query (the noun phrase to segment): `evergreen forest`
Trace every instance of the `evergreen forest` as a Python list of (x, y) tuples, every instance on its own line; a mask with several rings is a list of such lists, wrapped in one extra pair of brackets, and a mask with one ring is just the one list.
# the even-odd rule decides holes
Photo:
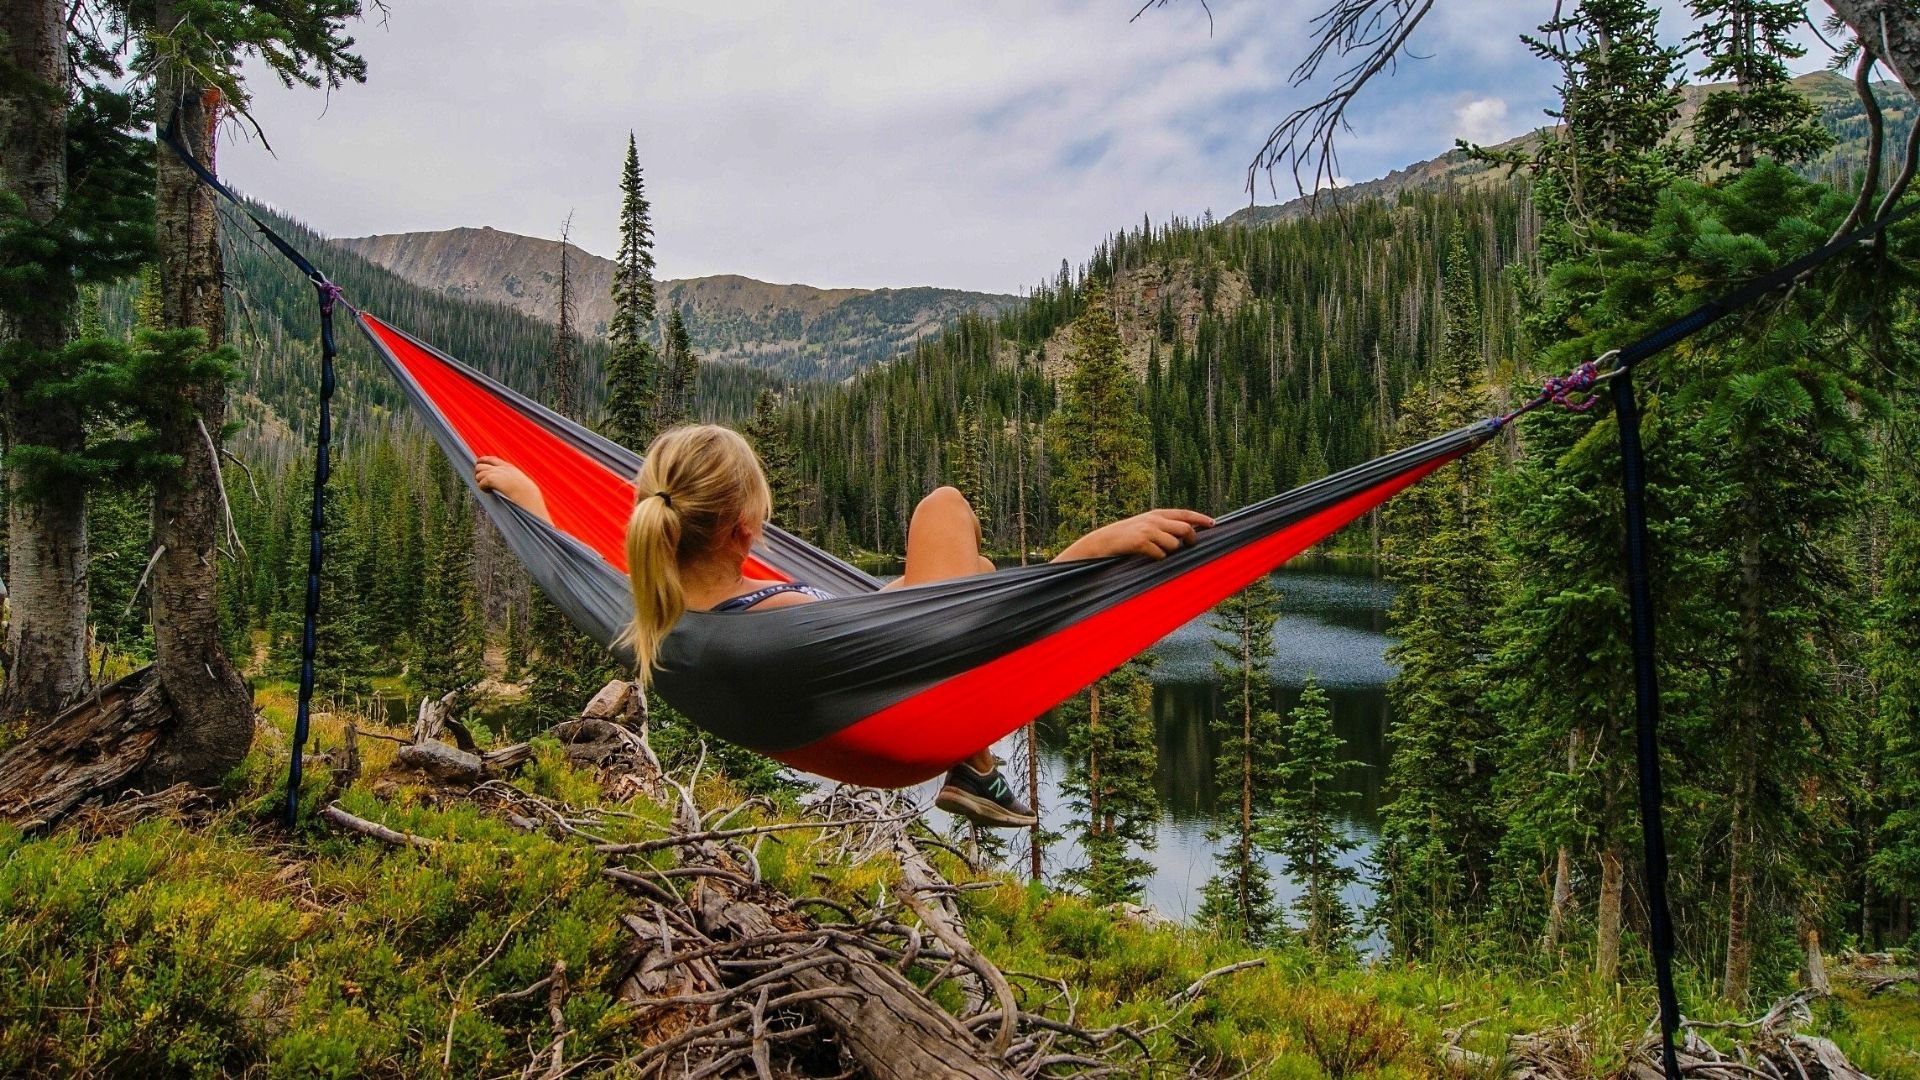
[[(1891, 0), (1840, 0), (1835, 72), (1792, 79), (1806, 7), (1783, 0), (1578, 0), (1522, 40), (1557, 73), (1558, 105), (1532, 137), (1453, 151), (1439, 180), (1333, 193), (1322, 203), (1126, 225), (997, 309), (958, 315), (888, 358), (854, 355), (757, 366), (702, 358), (700, 312), (656, 286), (653, 207), (635, 137), (605, 164), (621, 203), (606, 326), (582, 329), (565, 220), (547, 317), (415, 285), (275, 208), (219, 201), (158, 133), (205, 161), (261, 73), (331, 92), (379, 76), (355, 51), (358, 1), (80, 3), (7, 15), (0, 97), (0, 464), (0, 1074), (20, 1075), (1022, 1076), (1660, 1076), (1654, 955), (1671, 947), (1689, 1075), (1920, 1078), (1920, 227), (1905, 219), (1634, 368), (1635, 419), (1605, 381), (1554, 396), (1541, 388), (1831, 240), (1913, 205), (1918, 16)], [(774, 524), (861, 567), (897, 571), (919, 500), (952, 485), (978, 516), (981, 552), (1003, 566), (1048, 561), (1100, 525), (1162, 507), (1219, 515), (1495, 417), (1486, 442), (1318, 545), (1390, 584), (1391, 713), (1377, 837), (1344, 826), (1354, 764), (1318, 678), (1283, 696), (1275, 686), (1282, 584), (1265, 577), (1205, 615), (1210, 665), (1208, 860), (1184, 925), (1144, 906), (1163, 809), (1153, 655), (1131, 659), (1046, 715), (1060, 760), (1044, 825), (1012, 832), (930, 824), (910, 794), (828, 786), (700, 731), (567, 621), (520, 565), (356, 325), (362, 309), (633, 450), (689, 422), (742, 431), (767, 472)], [(1643, 442), (1667, 870), (1649, 875), (1642, 810), (1622, 430)], [(1040, 801), (1038, 726), (1000, 744), (1015, 790)], [(337, 289), (329, 350), (314, 289), (265, 232), (307, 255)]]

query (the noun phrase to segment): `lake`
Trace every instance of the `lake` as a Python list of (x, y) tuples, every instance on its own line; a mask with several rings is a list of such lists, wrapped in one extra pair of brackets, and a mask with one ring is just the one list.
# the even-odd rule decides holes
[[(1353, 765), (1341, 779), (1355, 794), (1343, 808), (1346, 831), (1360, 844), (1348, 859), (1356, 865), (1365, 862), (1377, 840), (1391, 711), (1384, 688), (1396, 671), (1384, 654), (1393, 641), (1386, 635), (1386, 612), (1393, 588), (1372, 575), (1372, 564), (1364, 560), (1298, 559), (1273, 575), (1281, 595), (1275, 633), (1276, 657), (1271, 674), (1275, 700), (1283, 715), (1294, 706), (1309, 671), (1329, 695), (1333, 721)], [(1203, 616), (1153, 646), (1153, 706), (1160, 748), (1157, 783), (1162, 806), (1156, 850), (1145, 854), (1156, 868), (1146, 887), (1146, 904), (1183, 921), (1199, 909), (1202, 887), (1213, 871), (1214, 846), (1204, 835), (1215, 819), (1214, 759), (1218, 744), (1209, 727), (1220, 693), (1211, 662), (1218, 654), (1211, 643), (1216, 635)], [(1056, 784), (1065, 771), (1062, 730), (1044, 720), (1040, 723), (1043, 823), (1063, 835), (1073, 830)], [(1009, 773), (1024, 776), (1026, 752), (1018, 734), (999, 743), (995, 750), (1010, 761)], [(1079, 861), (1076, 846), (1065, 841), (1050, 848), (1046, 868), (1050, 875)], [(1277, 857), (1268, 857), (1277, 896), (1290, 902), (1300, 891), (1284, 874)], [(1372, 901), (1372, 892), (1364, 876), (1346, 894), (1356, 913)], [(1026, 835), (1008, 832), (1017, 870), (1026, 868)], [(929, 803), (938, 786), (935, 781), (919, 792)], [(937, 826), (951, 824), (946, 814), (934, 811)]]

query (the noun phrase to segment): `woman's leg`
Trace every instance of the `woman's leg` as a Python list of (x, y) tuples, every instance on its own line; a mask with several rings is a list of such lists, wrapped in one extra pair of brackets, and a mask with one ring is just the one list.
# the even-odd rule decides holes
[[(980, 554), (981, 530), (978, 517), (962, 493), (952, 486), (935, 489), (917, 505), (909, 525), (905, 573), (893, 586), (903, 587), (968, 576), (993, 570), (993, 564)], [(965, 760), (967, 764), (981, 774), (988, 772), (996, 764), (989, 748), (983, 748)]]
[(937, 489), (922, 500), (915, 509), (909, 525), (905, 573), (895, 586), (909, 586), (972, 575), (994, 569), (992, 563), (980, 555), (981, 529), (977, 516), (964, 496), (955, 488), (949, 486)]

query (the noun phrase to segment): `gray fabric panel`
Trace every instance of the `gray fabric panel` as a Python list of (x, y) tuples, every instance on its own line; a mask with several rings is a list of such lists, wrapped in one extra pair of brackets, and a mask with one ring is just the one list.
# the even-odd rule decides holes
[(1491, 429), (1477, 423), (1218, 518), (1191, 547), (1159, 561), (1133, 557), (1046, 564), (867, 595), (755, 612), (688, 612), (663, 644), (656, 688), (675, 707), (721, 737), (767, 752), (791, 749), (817, 741), (924, 689), (1055, 633), (1417, 467), (1485, 440)]

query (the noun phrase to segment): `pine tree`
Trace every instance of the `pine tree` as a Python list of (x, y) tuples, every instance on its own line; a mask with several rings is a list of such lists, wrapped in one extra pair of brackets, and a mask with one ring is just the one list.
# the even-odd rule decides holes
[[(1492, 807), (1498, 722), (1481, 703), (1490, 644), (1487, 626), (1495, 601), (1490, 570), (1494, 556), (1488, 455), (1470, 455), (1396, 499), (1386, 508), (1388, 577), (1401, 586), (1391, 609), (1391, 629), (1398, 641), (1390, 654), (1401, 666), (1388, 691), (1396, 709), (1389, 736), (1393, 746), (1379, 860), (1389, 881), (1380, 908), (1395, 947), (1415, 953), (1432, 944), (1438, 928), (1474, 918), (1486, 902), (1499, 826)], [(1415, 386), (1403, 405), (1401, 440), (1412, 443), (1485, 417), (1493, 410), (1483, 380), (1478, 307), (1464, 237), (1454, 234), (1444, 284), (1445, 335), (1425, 385)]]
[[(1151, 685), (1137, 660), (1095, 684), (1085, 697), (1067, 705), (1069, 770), (1062, 787), (1084, 816), (1080, 840), (1087, 865), (1068, 874), (1101, 903), (1136, 896), (1150, 864), (1129, 853), (1132, 846), (1151, 846), (1158, 802), (1153, 785), (1157, 748), (1151, 712)], [(1061, 464), (1052, 487), (1061, 544), (1100, 525), (1145, 509), (1151, 480), (1146, 426), (1133, 380), (1123, 361), (1117, 326), (1105, 299), (1098, 292), (1087, 296), (1074, 324), (1068, 359), (1071, 368), (1050, 431), (1054, 459)]]
[(1209, 839), (1229, 841), (1216, 855), (1216, 874), (1205, 887), (1200, 921), (1253, 943), (1271, 939), (1280, 922), (1268, 873), (1261, 857), (1273, 839), (1263, 826), (1278, 808), (1282, 785), (1283, 735), (1279, 714), (1274, 707), (1271, 679), (1278, 594), (1270, 578), (1263, 577), (1216, 608), (1212, 626), (1221, 636), (1212, 643), (1225, 660), (1216, 657), (1213, 668), (1224, 689), (1212, 722), (1220, 745), (1215, 760), (1219, 823), (1210, 830)]
[(741, 431), (756, 451), (767, 477), (773, 503), (772, 518), (780, 527), (804, 539), (811, 539), (811, 531), (805, 525), (804, 491), (797, 477), (793, 454), (787, 436), (780, 423), (778, 397), (771, 388), (763, 388), (756, 397), (752, 418)]
[[(155, 212), (162, 324), (172, 331), (197, 334), (197, 349), (185, 350), (158, 385), (172, 385), (171, 406), (154, 418), (155, 442), (180, 465), (154, 478), (154, 544), (161, 553), (150, 578), (155, 644), (155, 672), (179, 718), (180, 742), (161, 775), (147, 775), (149, 783), (217, 783), (243, 759), (254, 732), (252, 692), (226, 655), (218, 606), (221, 544), (224, 518), (218, 447), (227, 429), (233, 354), (219, 354), (218, 363), (203, 363), (207, 350), (219, 350), (227, 336), (223, 257), (219, 247), (215, 195), (166, 145), (151, 145), (155, 170)], [(286, 84), (335, 87), (365, 78), (366, 62), (354, 53), (345, 23), (361, 14), (358, 0), (314, 0), (263, 16), (257, 5), (233, 0), (157, 0), (152, 4), (117, 5), (142, 39), (133, 69), (150, 74), (155, 129), (175, 128), (188, 151), (206, 164), (215, 162), (214, 136), (224, 111), (245, 109), (249, 100), (240, 71), (263, 68)]]
[[(1871, 827), (1869, 872), (1872, 886), (1886, 897), (1920, 897), (1920, 671), (1912, 662), (1920, 653), (1920, 509), (1920, 474), (1916, 474), (1911, 457), (1892, 447), (1883, 460), (1888, 482), (1883, 508), (1887, 531), (1881, 594), (1875, 604), (1869, 639), (1868, 670), (1876, 685), (1872, 734), (1879, 761), (1878, 798), (1884, 815)], [(1865, 929), (1870, 936), (1878, 929), (1870, 924)]]
[(954, 486), (965, 495), (979, 520), (983, 537), (992, 537), (993, 515), (989, 497), (987, 447), (979, 410), (970, 395), (963, 402), (959, 416), (957, 437), (949, 449)]
[(644, 450), (653, 437), (654, 392), (659, 375), (653, 350), (646, 337), (655, 320), (655, 292), (650, 205), (645, 195), (635, 138), (631, 132), (621, 179), (620, 247), (615, 259), (612, 287), (613, 313), (608, 325), (609, 351), (606, 366), (608, 424), (615, 438), (632, 448)]
[(1283, 856), (1287, 871), (1303, 887), (1294, 907), (1309, 948), (1324, 954), (1344, 953), (1352, 937), (1352, 913), (1342, 893), (1358, 879), (1357, 870), (1339, 861), (1358, 845), (1341, 827), (1340, 805), (1356, 793), (1339, 787), (1339, 772), (1353, 764), (1343, 758), (1344, 743), (1333, 728), (1327, 696), (1310, 674), (1285, 730), (1283, 759), (1276, 770), (1280, 785), (1271, 822), (1277, 848)]
[(4, 483), (6, 558), (12, 614), (0, 652), (9, 668), (0, 689), (0, 722), (51, 716), (89, 689), (87, 493), (128, 479), (127, 472), (153, 451), (150, 439), (120, 448), (113, 426), (125, 422), (144, 389), (131, 380), (134, 359), (125, 344), (74, 327), (81, 287), (115, 280), (151, 257), (153, 241), (151, 173), (137, 129), (133, 97), (102, 86), (121, 74), (103, 53), (78, 48), (59, 7), (39, 3), (11, 10), (0, 58), (7, 75), (0, 83), (0, 447), (0, 483)]
[(580, 361), (579, 356), (580, 340), (575, 324), (576, 308), (572, 293), (570, 242), (571, 214), (562, 228), (558, 273), (558, 292), (555, 308), (556, 326), (546, 364), (546, 370), (552, 409), (574, 420), (579, 406)]
[(1819, 111), (1812, 99), (1793, 90), (1788, 62), (1804, 57), (1806, 50), (1791, 37), (1807, 19), (1806, 5), (1792, 0), (1691, 0), (1690, 9), (1702, 26), (1687, 38), (1697, 44), (1707, 61), (1698, 74), (1703, 81), (1733, 83), (1733, 88), (1708, 94), (1691, 124), (1703, 165), (1751, 168), (1760, 154), (1787, 165), (1807, 160), (1827, 149), (1834, 140), (1818, 125)]
[(1543, 245), (1551, 258), (1559, 247), (1577, 246), (1582, 232), (1561, 223), (1601, 224), (1618, 228), (1639, 228), (1650, 220), (1659, 192), (1688, 169), (1687, 155), (1669, 136), (1681, 106), (1678, 77), (1682, 69), (1679, 50), (1660, 43), (1658, 11), (1644, 0), (1582, 0), (1571, 14), (1540, 26), (1540, 36), (1522, 36), (1534, 53), (1562, 68), (1561, 107), (1547, 112), (1562, 123), (1532, 154), (1502, 155), (1474, 149), (1481, 158), (1530, 167), (1538, 176), (1537, 192), (1546, 218), (1555, 225)]
[(438, 503), (421, 585), (420, 610), (412, 631), (413, 661), (411, 668), (413, 684), (429, 698), (437, 699), (478, 682), (484, 675), (482, 660), (483, 645), (478, 600), (473, 584), (469, 543), (472, 531), (466, 502), (442, 456), (432, 456), (433, 489), (444, 495)]
[(670, 313), (665, 336), (665, 354), (660, 377), (660, 386), (656, 401), (654, 422), (656, 431), (662, 431), (692, 421), (698, 364), (681, 311), (677, 307)]
[[(573, 717), (599, 688), (614, 675), (610, 653), (567, 621), (566, 617), (545, 595), (536, 595), (531, 600), (528, 625), (531, 648), (536, 655), (528, 696), (531, 722), (541, 728)], [(572, 418), (578, 408), (579, 340), (575, 329), (568, 240), (570, 221), (563, 227), (556, 315), (557, 323), (548, 357), (546, 372), (553, 409)]]
[(1096, 290), (1086, 296), (1074, 324), (1067, 362), (1070, 370), (1050, 427), (1052, 458), (1058, 465), (1053, 486), (1058, 542), (1063, 545), (1108, 522), (1144, 510), (1151, 485), (1149, 433), (1132, 376), (1125, 364), (1118, 329), (1104, 294)]
[(1157, 762), (1157, 743), (1152, 713), (1152, 688), (1143, 663), (1134, 660), (1097, 683), (1088, 693), (1061, 705), (1059, 713), (1068, 733), (1066, 744), (1068, 768), (1060, 786), (1071, 807), (1082, 815), (1077, 837), (1085, 863), (1065, 871), (1064, 878), (1080, 887), (1098, 904), (1136, 900), (1153, 865), (1134, 852), (1154, 847), (1159, 802), (1154, 782)]

